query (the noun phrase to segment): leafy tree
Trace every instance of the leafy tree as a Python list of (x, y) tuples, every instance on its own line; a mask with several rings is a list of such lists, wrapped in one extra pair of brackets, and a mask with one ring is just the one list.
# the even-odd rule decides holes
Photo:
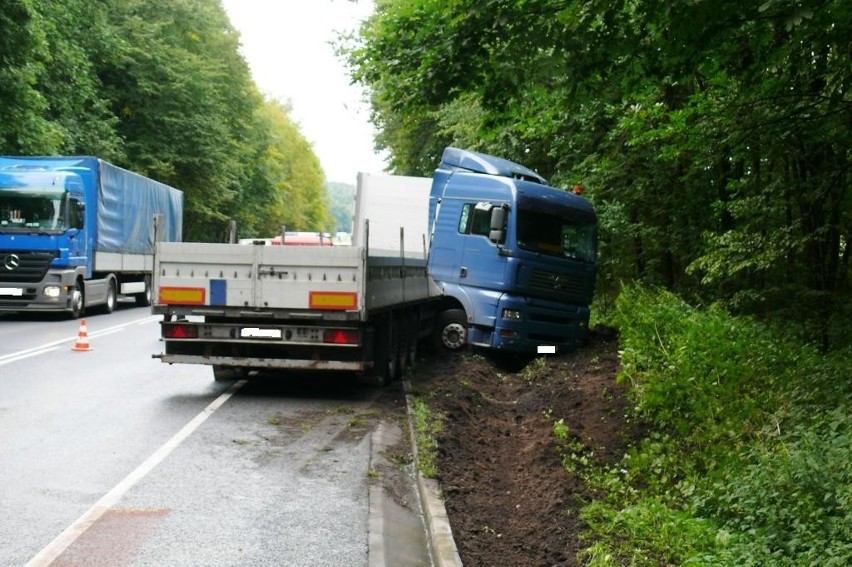
[(61, 3), (41, 0), (34, 3), (41, 15), (40, 28), (49, 47), (36, 87), (49, 103), (43, 115), (60, 134), (56, 153), (70, 155), (89, 154), (113, 161), (121, 161), (123, 157), (123, 144), (116, 130), (118, 119), (110, 110), (109, 103), (104, 97), (102, 86), (97, 71), (97, 62), (108, 60), (113, 52), (114, 38), (108, 26), (105, 3), (86, 0), (69, 0)]
[(251, 80), (247, 65), (238, 53), (238, 38), (219, 3), (208, 0), (110, 0), (110, 20), (120, 41), (118, 55), (100, 71), (114, 112), (121, 119), (118, 128), (125, 141), (129, 167), (184, 190), (186, 199), (184, 231), (188, 239), (214, 239), (229, 216), (224, 212), (233, 205), (245, 174), (243, 167), (249, 148), (242, 142), (251, 127), (254, 109), (260, 104), (260, 98)]
[(279, 234), (283, 225), (289, 230), (327, 231), (332, 225), (324, 188), (324, 176), (318, 159), (297, 126), (289, 117), (289, 106), (275, 101), (266, 101), (259, 111), (258, 133), (263, 136), (263, 141), (256, 146), (259, 151), (254, 157), (247, 182), (247, 190), (242, 196), (239, 204), (241, 233), (262, 236)]
[(98, 82), (83, 46), (77, 38), (84, 37), (94, 48), (103, 30), (101, 12), (97, 6), (84, 0), (70, 0), (61, 6), (56, 3), (38, 0), (12, 0), (4, 5), (0, 18), (0, 52), (3, 56), (0, 66), (0, 146), (6, 154), (22, 154), (79, 153), (91, 143), (109, 157), (117, 152), (118, 142), (111, 129), (110, 118), (98, 93)]

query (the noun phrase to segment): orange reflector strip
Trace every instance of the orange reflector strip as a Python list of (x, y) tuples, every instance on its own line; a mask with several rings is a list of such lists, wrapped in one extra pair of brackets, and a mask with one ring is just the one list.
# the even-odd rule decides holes
[(177, 304), (200, 305), (204, 305), (206, 301), (206, 288), (165, 287), (159, 288), (159, 303), (164, 304)]
[(338, 310), (353, 310), (357, 308), (357, 293), (353, 292), (309, 292), (309, 307), (313, 309)]

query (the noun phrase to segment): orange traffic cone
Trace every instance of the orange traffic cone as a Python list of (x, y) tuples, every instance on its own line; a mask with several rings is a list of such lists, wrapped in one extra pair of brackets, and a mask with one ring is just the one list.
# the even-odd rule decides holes
[(72, 348), (72, 350), (77, 351), (88, 351), (93, 350), (89, 343), (88, 338), (86, 320), (81, 318), (80, 329), (79, 327), (78, 337), (76, 342)]

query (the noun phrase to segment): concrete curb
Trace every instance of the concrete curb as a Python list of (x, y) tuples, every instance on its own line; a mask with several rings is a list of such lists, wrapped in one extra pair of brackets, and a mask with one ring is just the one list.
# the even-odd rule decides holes
[[(370, 481), (368, 491), (369, 510), (368, 529), (368, 567), (385, 567), (386, 563), (384, 540), (384, 515), (382, 509), (382, 500), (381, 487)], [(381, 421), (376, 429), (370, 436), (371, 454), (370, 461), (371, 465), (379, 459), (379, 448), (384, 432), (384, 425)]]
[(417, 489), (424, 518), (433, 567), (463, 567), (453, 536), (447, 512), (440, 494), (440, 489), (437, 481), (423, 477), (419, 470), (419, 464), (415, 431), (410, 395), (410, 383), (404, 379), (403, 384), (405, 393), (409, 431), (411, 441)]

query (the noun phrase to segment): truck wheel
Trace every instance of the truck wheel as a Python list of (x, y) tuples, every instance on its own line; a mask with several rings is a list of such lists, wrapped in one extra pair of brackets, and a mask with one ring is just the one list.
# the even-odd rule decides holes
[(116, 283), (115, 280), (109, 280), (106, 298), (105, 302), (101, 308), (101, 311), (106, 314), (111, 314), (114, 310), (116, 305), (117, 299)]
[(437, 320), (437, 326), (435, 332), (435, 343), (438, 348), (446, 351), (455, 352), (460, 351), (465, 345), (467, 341), (467, 327), (465, 313), (462, 309), (451, 309), (440, 314)]
[(152, 301), (151, 280), (150, 276), (145, 276), (143, 281), (145, 288), (143, 292), (135, 295), (135, 301), (137, 306), (142, 307), (147, 307), (151, 305)]
[(406, 328), (405, 332), (406, 336), (405, 365), (410, 367), (414, 367), (416, 363), (420, 333), (419, 318), (416, 312), (406, 319)]
[(376, 338), (373, 375), (375, 385), (384, 386), (399, 377), (401, 373), (400, 362), (402, 358), (401, 353), (401, 343), (399, 334), (389, 319), (381, 324), (376, 331)]
[(73, 292), (72, 290), (70, 305), (70, 319), (77, 319), (82, 317), (85, 311), (84, 305), (85, 305), (84, 289), (81, 281), (77, 279)]

